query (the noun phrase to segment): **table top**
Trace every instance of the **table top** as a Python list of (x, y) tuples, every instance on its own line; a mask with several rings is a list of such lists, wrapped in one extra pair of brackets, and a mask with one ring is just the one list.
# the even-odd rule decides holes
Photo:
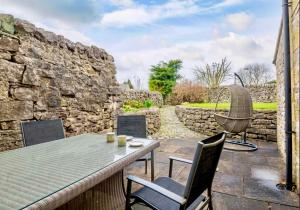
[(121, 160), (134, 153), (144, 149), (155, 142), (154, 140), (142, 139), (137, 139), (137, 141), (143, 142), (144, 146), (140, 147), (118, 147), (117, 142), (107, 144), (105, 135), (89, 134), (85, 134), (36, 145), (0, 153), (0, 209), (23, 209), (75, 183), (100, 171), (106, 167)]

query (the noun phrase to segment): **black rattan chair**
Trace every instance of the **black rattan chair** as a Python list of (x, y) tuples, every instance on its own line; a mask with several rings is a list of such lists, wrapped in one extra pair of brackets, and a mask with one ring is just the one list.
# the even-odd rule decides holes
[(52, 120), (33, 121), (27, 122), (21, 122), (21, 129), (23, 140), (24, 146), (30, 146), (51, 141), (65, 138), (64, 128), (63, 127), (63, 123), (61, 119), (56, 119)]
[[(209, 209), (212, 210), (212, 184), (215, 173), (223, 147), (226, 135), (225, 133), (221, 133), (206, 139), (198, 143), (193, 161), (176, 158), (170, 158), (170, 172), (172, 169), (173, 160), (176, 160), (192, 164), (191, 170), (187, 182), (186, 187), (168, 177), (161, 177), (151, 182), (142, 179), (134, 176), (128, 176), (127, 192), (126, 199), (126, 210), (130, 210), (132, 205), (136, 203), (141, 203), (153, 209), (160, 210), (173, 210), (196, 209), (202, 209), (208, 205)], [(132, 194), (131, 191), (132, 182), (134, 182), (145, 186)], [(205, 190), (207, 190), (207, 196), (202, 195)]]
[[(121, 115), (123, 116), (118, 116), (117, 121), (117, 135), (125, 135), (132, 136), (138, 138), (147, 138), (147, 126), (146, 119), (145, 115)], [(151, 157), (149, 154), (141, 158), (136, 161), (144, 161), (145, 163), (145, 174), (147, 174), (148, 162), (150, 159), (151, 161)]]

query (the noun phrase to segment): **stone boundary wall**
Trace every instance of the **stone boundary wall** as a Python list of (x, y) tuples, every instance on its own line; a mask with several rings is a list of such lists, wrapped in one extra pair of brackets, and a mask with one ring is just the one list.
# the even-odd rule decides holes
[(95, 46), (88, 47), (78, 43), (74, 43), (63, 37), (36, 27), (32, 24), (26, 21), (15, 18), (9, 15), (0, 14), (0, 124), (0, 151), (18, 148), (22, 146), (20, 126), (21, 121), (57, 118), (63, 119), (65, 129), (67, 136), (75, 135), (88, 132), (101, 132), (107, 129), (112, 129), (113, 125), (112, 117), (115, 112), (115, 108), (111, 89), (118, 85), (115, 76), (116, 71), (113, 57), (102, 49)]
[(123, 90), (121, 93), (120, 98), (122, 102), (124, 102), (128, 100), (134, 100), (143, 101), (148, 100), (146, 99), (152, 100), (154, 105), (160, 107), (163, 105), (163, 99), (162, 95), (158, 92), (151, 92), (143, 90), (133, 90), (129, 89), (127, 90)]
[[(218, 125), (214, 118), (214, 110), (210, 109), (194, 108), (189, 108), (182, 106), (176, 106), (175, 111), (180, 121), (190, 129), (197, 132), (208, 135), (212, 135), (217, 133), (223, 131), (222, 127)], [(257, 111), (255, 110), (253, 114), (253, 119), (250, 127), (247, 131), (247, 138), (250, 140), (257, 140), (276, 141), (276, 127), (277, 129), (276, 120), (276, 111)], [(220, 114), (226, 114), (226, 110), (217, 112)], [(228, 137), (240, 138), (239, 134), (238, 135), (230, 136)]]
[[(272, 102), (276, 102), (277, 100), (277, 96), (276, 84), (269, 84), (265, 85), (257, 86), (252, 86), (246, 87), (249, 91), (252, 98), (253, 102), (267, 102), (265, 103)], [(221, 86), (220, 88), (214, 89), (208, 89), (207, 92), (207, 98), (209, 102), (217, 102), (217, 97), (219, 96), (219, 92), (223, 89)], [(230, 94), (229, 91), (224, 91), (224, 95), (223, 93), (220, 98), (220, 102), (229, 102), (230, 98)]]
[[(149, 109), (144, 109), (137, 112), (127, 113), (121, 113), (118, 115), (144, 115), (146, 116), (147, 126), (147, 134), (151, 136), (152, 135), (156, 133), (159, 129), (161, 125), (161, 122), (159, 108), (151, 108)], [(117, 123), (115, 119), (115, 129), (117, 129)]]

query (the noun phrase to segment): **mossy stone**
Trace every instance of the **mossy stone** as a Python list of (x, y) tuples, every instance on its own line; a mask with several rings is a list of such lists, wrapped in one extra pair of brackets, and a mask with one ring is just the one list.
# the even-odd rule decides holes
[(0, 30), (2, 31), (10, 34), (14, 34), (15, 33), (14, 20), (13, 16), (11, 15), (4, 14), (0, 14)]

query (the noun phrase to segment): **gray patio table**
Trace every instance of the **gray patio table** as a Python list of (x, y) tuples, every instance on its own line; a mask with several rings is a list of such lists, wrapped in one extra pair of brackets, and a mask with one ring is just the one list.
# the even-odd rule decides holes
[(64, 139), (4, 152), (0, 153), (0, 210), (23, 209), (73, 209), (104, 209), (102, 210), (116, 209), (123, 206), (125, 200), (123, 184), (123, 170), (126, 166), (150, 152), (154, 156), (154, 149), (159, 147), (159, 142), (154, 140), (142, 139), (136, 139), (144, 144), (142, 147), (118, 147), (117, 142), (107, 144), (105, 135), (89, 134), (78, 135)]

